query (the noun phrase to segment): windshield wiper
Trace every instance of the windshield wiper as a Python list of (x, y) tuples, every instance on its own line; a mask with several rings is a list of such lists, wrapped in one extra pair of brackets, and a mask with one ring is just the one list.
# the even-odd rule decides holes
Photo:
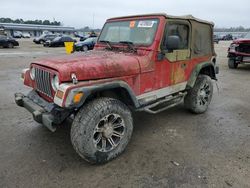
[(119, 41), (119, 43), (123, 44), (127, 44), (129, 48), (135, 52), (136, 52), (136, 50), (134, 46), (134, 43), (130, 41)]
[(111, 41), (105, 40), (100, 40), (99, 42), (105, 43), (111, 51), (112, 49), (113, 51), (113, 48), (110, 42)]

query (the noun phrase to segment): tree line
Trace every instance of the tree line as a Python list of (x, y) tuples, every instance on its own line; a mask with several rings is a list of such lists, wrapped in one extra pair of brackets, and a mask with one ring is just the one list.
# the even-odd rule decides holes
[(240, 27), (236, 27), (224, 28), (214, 28), (214, 31), (217, 32), (249, 32), (250, 30), (250, 28), (245, 28), (242, 26), (238, 26)]
[(10, 23), (25, 24), (30, 24), (45, 25), (53, 25), (60, 26), (62, 23), (59, 21), (42, 20), (28, 20), (18, 19), (4, 18), (0, 18), (0, 23)]

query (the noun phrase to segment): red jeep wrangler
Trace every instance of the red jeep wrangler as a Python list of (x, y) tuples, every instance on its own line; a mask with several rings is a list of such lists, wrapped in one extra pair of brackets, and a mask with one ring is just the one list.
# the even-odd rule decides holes
[(238, 64), (250, 63), (250, 31), (244, 38), (235, 40), (233, 42), (228, 49), (228, 67), (232, 69), (236, 69), (238, 66)]
[(58, 58), (52, 58), (32, 62), (29, 69), (25, 69), (22, 74), (25, 85), (29, 86), (34, 89), (27, 95), (16, 93), (15, 98), (16, 103), (31, 112), (35, 121), (43, 124), (53, 132), (68, 116), (74, 117), (71, 129), (71, 140), (74, 148), (81, 157), (92, 163), (104, 163), (114, 158), (123, 152), (131, 137), (133, 129), (133, 120), (131, 111), (144, 111), (155, 114), (179, 104), (184, 100), (185, 106), (193, 113), (202, 113), (206, 111), (211, 100), (213, 92), (212, 79), (216, 80), (217, 67), (213, 43), (213, 23), (197, 19), (191, 16), (178, 17), (161, 14), (130, 16), (108, 19), (103, 28), (94, 50), (88, 53), (74, 54)]

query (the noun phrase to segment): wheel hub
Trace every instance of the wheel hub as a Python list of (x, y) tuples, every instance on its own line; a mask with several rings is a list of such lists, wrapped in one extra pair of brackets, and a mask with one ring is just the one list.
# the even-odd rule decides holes
[(206, 93), (205, 90), (202, 89), (200, 92), (200, 96), (201, 98), (205, 98), (206, 97)]
[(113, 132), (113, 128), (112, 124), (108, 123), (110, 124), (106, 124), (104, 127), (103, 133), (102, 133), (105, 138), (110, 138), (112, 136)]
[(199, 98), (199, 104), (202, 105), (207, 105), (208, 103), (210, 92), (210, 88), (208, 84), (206, 84), (200, 89)]
[(107, 152), (112, 150), (118, 146), (122, 139), (125, 133), (125, 124), (124, 120), (120, 115), (116, 114), (109, 114), (100, 119), (99, 123), (96, 126), (94, 130), (93, 138), (93, 142), (97, 150), (103, 152)]

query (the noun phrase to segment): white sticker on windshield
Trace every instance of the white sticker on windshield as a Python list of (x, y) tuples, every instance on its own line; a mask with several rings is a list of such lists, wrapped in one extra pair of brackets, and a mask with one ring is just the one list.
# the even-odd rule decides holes
[(145, 28), (149, 28), (153, 27), (153, 26), (156, 21), (149, 20), (145, 20), (143, 21), (139, 21), (137, 28), (138, 27)]

